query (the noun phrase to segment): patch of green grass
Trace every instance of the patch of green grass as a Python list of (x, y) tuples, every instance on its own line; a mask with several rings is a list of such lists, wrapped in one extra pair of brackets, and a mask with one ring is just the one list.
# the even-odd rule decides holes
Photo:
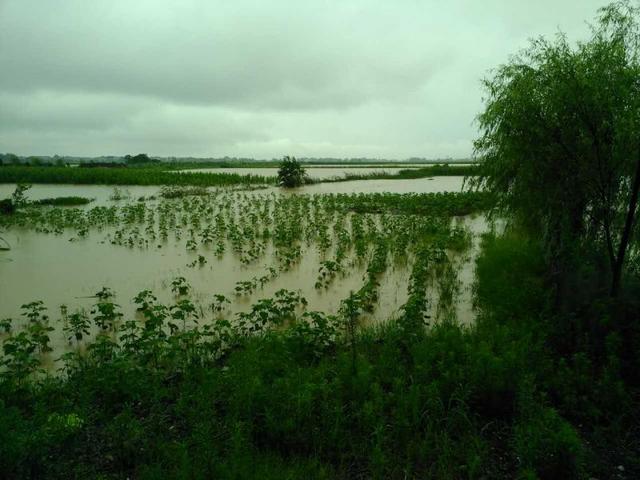
[(102, 167), (88, 168), (57, 167), (9, 166), (0, 169), (0, 183), (23, 183), (36, 184), (41, 183), (64, 184), (92, 184), (115, 185), (167, 185), (172, 186), (179, 185), (204, 187), (243, 184), (275, 184), (275, 177), (252, 175), (242, 175), (230, 173), (205, 173), (197, 172), (185, 173), (177, 171), (167, 171), (162, 165), (156, 166), (124, 168), (106, 168)]
[(73, 196), (63, 197), (48, 198), (37, 200), (31, 201), (30, 204), (37, 206), (77, 206), (89, 204), (94, 199), (85, 197)]
[(341, 177), (320, 180), (320, 182), (337, 182), (359, 180), (390, 179), (417, 179), (434, 177), (439, 176), (469, 176), (478, 175), (479, 171), (478, 167), (474, 165), (450, 165), (448, 164), (438, 165), (439, 164), (417, 168), (409, 168), (400, 170), (396, 173), (391, 173), (383, 171), (366, 173), (365, 174), (349, 173)]

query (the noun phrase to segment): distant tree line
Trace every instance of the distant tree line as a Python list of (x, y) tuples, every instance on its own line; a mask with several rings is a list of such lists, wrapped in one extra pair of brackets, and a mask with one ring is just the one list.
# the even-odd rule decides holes
[(158, 163), (162, 162), (158, 159), (153, 159), (149, 157), (146, 153), (141, 153), (134, 156), (129, 155), (125, 155), (124, 159), (126, 164), (131, 165), (137, 165), (148, 164)]
[(120, 167), (128, 165), (148, 165), (161, 163), (161, 159), (149, 157), (147, 153), (141, 153), (134, 155), (127, 154), (123, 157), (104, 157), (88, 158), (66, 157), (55, 155), (53, 157), (47, 156), (30, 156), (22, 157), (12, 153), (0, 153), (0, 166), (20, 165), (31, 166), (67, 166), (71, 164), (77, 164), (83, 167), (96, 167), (100, 166), (107, 167)]
[[(0, 166), (23, 164), (41, 166), (55, 165), (60, 166), (64, 165), (101, 164), (108, 166), (114, 164), (141, 165), (163, 164), (168, 165), (178, 165), (191, 164), (204, 166), (227, 167), (235, 167), (249, 165), (263, 166), (267, 165), (277, 167), (281, 161), (281, 158), (265, 159), (246, 157), (165, 157), (151, 157), (145, 153), (140, 153), (135, 155), (86, 157), (74, 156), (21, 156), (11, 153), (0, 153)], [(392, 160), (381, 158), (353, 157), (349, 158), (326, 157), (298, 157), (298, 161), (303, 164), (323, 165), (340, 164), (365, 165), (370, 164), (446, 164), (469, 163), (474, 161), (467, 158), (436, 158), (414, 157), (398, 160)]]

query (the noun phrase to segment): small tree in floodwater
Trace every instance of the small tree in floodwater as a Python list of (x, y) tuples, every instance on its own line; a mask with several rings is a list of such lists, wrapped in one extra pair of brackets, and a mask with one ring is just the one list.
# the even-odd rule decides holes
[(280, 165), (278, 172), (278, 182), (281, 187), (290, 188), (298, 187), (306, 183), (307, 179), (306, 171), (296, 159), (295, 157), (285, 156)]
[(26, 206), (28, 202), (25, 192), (31, 187), (31, 185), (23, 184), (18, 184), (15, 189), (10, 199), (6, 199), (0, 200), (0, 214), (10, 214), (14, 213), (17, 209)]
[(638, 252), (638, 239), (632, 238), (637, 222), (637, 208), (640, 185), (640, 10), (628, 1), (621, 1), (600, 9), (589, 41), (572, 46), (561, 33), (552, 41), (538, 39), (508, 63), (499, 67), (493, 77), (483, 82), (487, 93), (485, 110), (478, 118), (482, 136), (475, 142), (475, 153), (481, 164), (483, 175), (471, 183), (497, 194), (500, 207), (538, 235), (542, 234), (558, 297), (562, 297), (567, 289), (566, 278), (584, 251), (582, 247), (596, 247), (596, 257), (607, 259), (601, 277), (609, 279), (608, 291), (612, 298), (618, 295), (626, 259)]

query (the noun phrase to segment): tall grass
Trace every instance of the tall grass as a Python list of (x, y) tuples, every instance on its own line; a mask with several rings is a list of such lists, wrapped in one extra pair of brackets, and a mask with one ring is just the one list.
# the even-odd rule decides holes
[(252, 175), (244, 175), (229, 173), (217, 173), (213, 174), (195, 172), (189, 173), (165, 171), (162, 167), (120, 168), (80, 168), (58, 167), (7, 166), (0, 168), (0, 183), (31, 183), (76, 184), (133, 185), (154, 185), (217, 186), (243, 184), (270, 184), (275, 183), (275, 177)]
[[(276, 176), (217, 172), (213, 173), (183, 171), (184, 167), (154, 165), (125, 168), (108, 168), (104, 167), (82, 168), (47, 166), (3, 166), (0, 170), (0, 183), (30, 183), (128, 185), (210, 186), (245, 184), (276, 184)], [(461, 176), (475, 175), (478, 167), (470, 166), (435, 165), (423, 168), (413, 168), (402, 170), (395, 174), (384, 172), (375, 172), (361, 175), (353, 174), (331, 179), (316, 180), (312, 183), (378, 179), (410, 179), (452, 175)]]
[(361, 174), (353, 173), (349, 173), (341, 177), (320, 180), (323, 182), (338, 182), (359, 180), (410, 179), (417, 179), (434, 177), (439, 176), (470, 176), (477, 175), (479, 171), (478, 167), (473, 165), (435, 165), (416, 168), (409, 168), (400, 170), (396, 173), (392, 173), (384, 171), (378, 171)]

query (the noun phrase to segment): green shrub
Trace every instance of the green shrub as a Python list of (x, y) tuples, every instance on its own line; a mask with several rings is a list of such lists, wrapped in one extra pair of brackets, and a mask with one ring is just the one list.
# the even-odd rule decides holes
[(515, 450), (521, 462), (523, 472), (534, 472), (541, 480), (568, 479), (581, 478), (584, 452), (579, 436), (570, 424), (559, 416), (557, 412), (551, 408), (538, 407), (535, 411), (528, 414), (515, 426)]
[(278, 182), (280, 186), (287, 188), (299, 187), (307, 182), (307, 177), (305, 169), (302, 166), (294, 157), (285, 156), (280, 164), (278, 172)]
[(6, 215), (13, 214), (15, 211), (15, 207), (12, 202), (11, 199), (4, 199), (0, 200), (0, 214), (2, 214)]

